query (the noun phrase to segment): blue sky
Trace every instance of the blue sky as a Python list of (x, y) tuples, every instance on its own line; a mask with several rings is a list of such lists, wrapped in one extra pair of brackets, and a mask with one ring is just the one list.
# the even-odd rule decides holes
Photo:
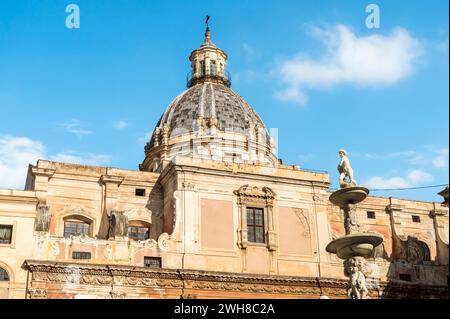
[[(376, 189), (414, 187), (448, 183), (449, 75), (448, 1), (374, 1), (380, 8), (380, 29), (366, 28), (366, 1), (237, 1), (39, 0), (1, 0), (0, 5), (0, 157), (0, 187), (23, 188), (27, 164), (39, 158), (134, 169), (142, 162), (144, 141), (171, 100), (185, 89), (185, 77), (189, 70), (188, 56), (203, 40), (205, 14), (211, 15), (212, 40), (229, 55), (228, 67), (233, 79), (232, 88), (244, 97), (258, 112), (268, 128), (278, 128), (278, 154), (284, 163), (330, 172), (334, 188), (337, 180), (338, 148), (347, 149), (358, 182)], [(404, 191), (371, 192), (377, 195), (440, 201), (439, 188)], [(80, 7), (80, 29), (66, 29), (66, 6), (73, 3)]]

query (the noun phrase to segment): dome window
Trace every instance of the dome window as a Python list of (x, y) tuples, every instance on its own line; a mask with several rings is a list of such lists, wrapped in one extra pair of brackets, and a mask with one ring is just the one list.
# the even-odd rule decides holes
[(204, 60), (203, 60), (201, 61), (200, 62), (200, 76), (204, 76), (206, 73), (206, 65)]
[(211, 75), (213, 76), (217, 76), (217, 67), (216, 62), (217, 61), (213, 60), (211, 62)]

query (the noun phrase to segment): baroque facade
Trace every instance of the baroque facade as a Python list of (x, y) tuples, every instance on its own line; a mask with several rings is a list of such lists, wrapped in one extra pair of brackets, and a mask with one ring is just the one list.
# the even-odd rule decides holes
[[(137, 171), (105, 167), (85, 166), (40, 160), (29, 167), (25, 190), (0, 190), (0, 298), (327, 298), (346, 298), (346, 281), (342, 260), (324, 250), (329, 242), (345, 233), (342, 212), (329, 201), (329, 177), (327, 173), (306, 171), (295, 165), (284, 165), (276, 157), (274, 144), (263, 122), (254, 109), (231, 88), (231, 80), (226, 70), (227, 54), (213, 44), (208, 26), (203, 44), (189, 55), (192, 67), (187, 90), (174, 99), (161, 117), (145, 150), (145, 158)], [(438, 203), (370, 196), (355, 209), (362, 230), (380, 234), (384, 240), (369, 260), (367, 275), (370, 298), (448, 298), (448, 208)]]

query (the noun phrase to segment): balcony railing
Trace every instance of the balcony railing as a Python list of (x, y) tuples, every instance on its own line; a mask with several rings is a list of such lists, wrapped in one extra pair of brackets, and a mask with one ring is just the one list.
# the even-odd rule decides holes
[(222, 74), (219, 72), (212, 70), (212, 71), (207, 69), (205, 73), (200, 73), (193, 75), (192, 71), (187, 74), (186, 79), (187, 86), (188, 88), (193, 86), (193, 85), (207, 81), (215, 83), (219, 83), (229, 87), (231, 86), (231, 77), (230, 72), (226, 71)]

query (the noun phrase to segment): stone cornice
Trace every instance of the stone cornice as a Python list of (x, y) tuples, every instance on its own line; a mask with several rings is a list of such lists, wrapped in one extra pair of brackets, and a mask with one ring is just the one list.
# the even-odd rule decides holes
[(38, 201), (38, 198), (35, 191), (28, 191), (6, 190), (0, 190), (0, 201), (7, 202), (23, 202), (28, 203), (32, 205), (36, 205)]
[(50, 178), (53, 176), (56, 171), (56, 169), (44, 168), (40, 168), (35, 166), (31, 166), (31, 173), (35, 176), (44, 176)]
[(441, 216), (448, 216), (449, 214), (448, 210), (442, 209), (434, 209), (429, 212), (430, 216), (430, 217)]
[[(306, 186), (311, 186), (311, 184), (318, 188), (328, 189), (330, 184), (327, 180), (320, 178), (313, 179), (313, 175), (315, 174), (326, 175), (323, 173), (312, 173), (301, 171), (296, 172), (301, 173), (308, 174), (303, 177), (286, 176), (282, 176), (275, 174), (271, 174), (261, 171), (262, 172), (252, 171), (245, 171), (244, 166), (238, 164), (234, 164), (237, 169), (233, 169), (233, 164), (225, 165), (222, 167), (214, 167), (200, 166), (202, 163), (194, 164), (184, 164), (170, 163), (163, 171), (160, 178), (164, 179), (167, 174), (171, 174), (175, 171), (178, 172), (211, 175), (215, 176), (240, 178), (248, 181), (249, 179), (268, 183), (281, 183)], [(275, 171), (279, 169), (262, 166), (261, 169), (272, 169)], [(311, 180), (307, 178), (311, 176)]]
[(103, 184), (111, 183), (112, 184), (116, 184), (120, 185), (124, 180), (125, 178), (121, 176), (106, 175), (102, 175), (100, 178), (100, 182)]
[[(248, 293), (259, 293), (319, 296), (323, 294), (339, 298), (346, 298), (347, 280), (342, 279), (265, 275), (234, 273), (212, 272), (193, 270), (156, 269), (141, 267), (95, 264), (81, 264), (28, 260), (24, 262), (23, 268), (32, 272), (32, 282), (40, 287), (45, 283), (52, 284), (65, 284), (74, 280), (77, 276), (76, 283), (87, 285), (113, 285), (127, 289), (134, 287), (152, 287), (182, 289), (192, 289), (218, 291), (232, 291)], [(377, 289), (370, 289), (370, 297), (381, 298), (415, 297), (424, 298), (448, 298), (448, 286), (435, 286), (408, 284), (402, 284), (394, 282), (380, 282)]]

